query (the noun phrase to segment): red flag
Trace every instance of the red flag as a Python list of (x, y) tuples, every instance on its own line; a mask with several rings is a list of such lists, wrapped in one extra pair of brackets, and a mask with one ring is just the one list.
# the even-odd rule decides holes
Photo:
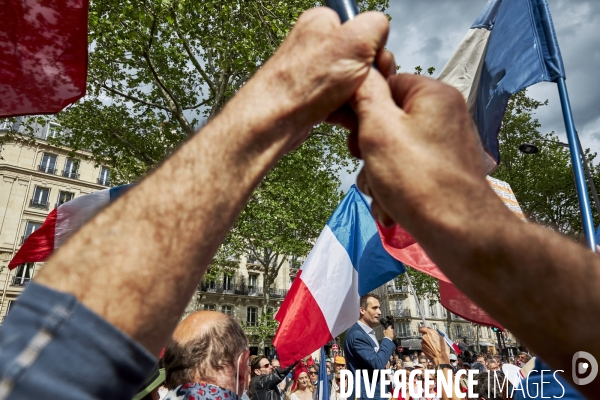
[(440, 290), (440, 299), (443, 306), (453, 313), (467, 320), (478, 324), (498, 327), (502, 329), (502, 326), (455, 287), (451, 282), (427, 255), (421, 247), (410, 234), (401, 227), (397, 225), (391, 228), (385, 228), (378, 223), (378, 228), (384, 247), (392, 257), (417, 270), (438, 279)]
[[(453, 313), (467, 320), (483, 325), (493, 326), (503, 329), (500, 324), (496, 321), (453, 285), (452, 283), (431, 260), (411, 235), (401, 227), (397, 225), (391, 228), (385, 228), (378, 223), (378, 228), (384, 247), (388, 253), (401, 262), (435, 278), (439, 281), (441, 303), (447, 309)], [(490, 186), (508, 208), (520, 218), (526, 222), (526, 219), (509, 184), (505, 182), (488, 176), (487, 179)]]
[(0, 83), (0, 117), (55, 113), (85, 95), (87, 72), (87, 30), (88, 0), (5, 0), (0, 8)]

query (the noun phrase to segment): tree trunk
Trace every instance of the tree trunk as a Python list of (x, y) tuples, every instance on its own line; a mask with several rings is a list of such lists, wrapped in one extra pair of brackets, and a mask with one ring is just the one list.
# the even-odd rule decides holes
[[(268, 270), (269, 267), (265, 267), (265, 273), (263, 277), (263, 300), (261, 312), (261, 315), (265, 315), (267, 312), (270, 297), (269, 288), (271, 284), (269, 279), (267, 277), (269, 271)], [(265, 344), (265, 339), (261, 334), (259, 337), (259, 355), (264, 355)]]

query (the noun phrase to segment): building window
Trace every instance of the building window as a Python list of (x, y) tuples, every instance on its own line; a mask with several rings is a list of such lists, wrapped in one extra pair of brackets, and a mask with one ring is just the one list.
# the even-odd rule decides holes
[(48, 209), (50, 189), (41, 187), (35, 187), (33, 196), (31, 200), (30, 206), (36, 208)]
[(30, 221), (28, 221), (26, 225), (24, 234), (21, 241), (21, 244), (35, 231), (40, 228), (42, 224), (38, 222)]
[(432, 325), (433, 329), (438, 330), (439, 328), (438, 329), (438, 325), (437, 323), (433, 323)]
[(231, 316), (233, 316), (233, 306), (229, 305), (223, 305), (221, 308), (221, 312), (227, 314)]
[(272, 307), (268, 307), (267, 310), (267, 314), (273, 314), (274, 310)]
[(74, 197), (74, 193), (60, 191), (59, 194), (57, 205), (57, 207), (73, 199)]
[(258, 284), (258, 275), (256, 274), (249, 274), (249, 293), (252, 294), (257, 294)]
[(257, 321), (258, 309), (255, 307), (247, 307), (247, 317), (246, 322), (248, 326), (255, 326), (257, 325)]
[(445, 307), (441, 306), (440, 309), (441, 307), (441, 313), (442, 317), (446, 317), (447, 316), (446, 312), (447, 314)]
[(60, 134), (61, 129), (60, 125), (59, 125), (55, 123), (49, 123), (47, 126), (47, 130), (46, 139), (51, 138), (55, 138), (59, 136)]
[(110, 169), (106, 167), (101, 167), (100, 170), (100, 174), (98, 179), (98, 183), (105, 186), (110, 186)]
[(216, 305), (214, 304), (204, 304), (203, 309), (206, 310), (215, 311), (216, 309)]
[(232, 276), (225, 274), (224, 273), (223, 280), (223, 290), (226, 292), (232, 293), (233, 291), (233, 276)]
[(456, 337), (463, 337), (463, 332), (462, 325), (457, 324), (456, 326), (455, 324)]
[(216, 292), (216, 281), (214, 280), (212, 281), (206, 282), (206, 287), (208, 292)]
[(436, 304), (434, 303), (429, 302), (429, 310), (430, 316), (435, 317), (437, 317), (436, 308)]
[(62, 175), (69, 178), (74, 179), (78, 179), (79, 176), (78, 171), (79, 166), (79, 162), (80, 161), (69, 158), (67, 158), (64, 169)]
[(17, 267), (16, 273), (12, 281), (13, 286), (23, 286), (27, 283), (30, 282), (33, 277), (34, 271), (34, 263), (29, 263), (25, 264), (22, 264)]
[(56, 168), (57, 156), (55, 155), (44, 153), (42, 157), (42, 159), (38, 169), (43, 172), (50, 174), (55, 174), (56, 172)]
[(1, 121), (0, 122), (0, 130), (10, 130), (12, 126), (12, 123), (8, 120), (3, 120)]
[(403, 337), (409, 337), (411, 336), (410, 331), (410, 323), (408, 322), (401, 322), (397, 323), (397, 328), (398, 336)]
[(256, 264), (257, 260), (257, 259), (253, 254), (249, 254), (247, 258), (247, 263), (252, 264)]

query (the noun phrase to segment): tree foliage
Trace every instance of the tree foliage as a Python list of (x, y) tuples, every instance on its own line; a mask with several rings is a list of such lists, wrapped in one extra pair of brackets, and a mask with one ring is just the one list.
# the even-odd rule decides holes
[[(533, 117), (537, 109), (547, 104), (528, 97), (524, 90), (512, 96), (507, 109), (499, 136), (501, 161), (493, 176), (510, 184), (523, 211), (529, 220), (576, 239), (582, 235), (582, 227), (569, 150), (557, 143), (559, 139), (554, 133), (542, 134), (539, 130), (541, 126), (538, 120)], [(596, 155), (586, 148), (585, 152), (593, 177), (598, 178), (598, 166), (593, 163)], [(537, 154), (525, 154), (519, 151), (519, 144), (530, 143), (540, 148)]]
[(262, 355), (264, 353), (265, 343), (272, 338), (275, 334), (279, 324), (274, 318), (274, 313), (262, 313), (258, 319), (256, 325), (249, 325), (246, 323), (242, 323), (245, 331), (249, 337), (257, 339), (259, 344), (259, 355)]
[[(58, 122), (70, 133), (58, 139), (60, 144), (73, 148), (90, 150), (96, 163), (111, 167), (111, 181), (117, 184), (136, 180), (170, 154), (176, 147), (221, 110), (223, 106), (265, 62), (279, 46), (303, 11), (321, 4), (314, 0), (269, 1), (211, 0), (200, 1), (178, 0), (91, 0), (89, 22), (90, 53), (89, 62), (88, 96), (57, 116)], [(263, 311), (260, 318), (265, 318), (269, 300), (269, 290), (286, 259), (304, 257), (341, 198), (339, 174), (343, 169), (351, 173), (358, 165), (346, 149), (346, 131), (323, 124), (314, 128), (305, 144), (285, 156), (260, 184), (220, 249), (207, 275), (207, 279), (214, 280), (223, 273), (232, 274), (241, 255), (252, 255), (263, 273)], [(389, 0), (360, 0), (361, 10), (385, 10)]]

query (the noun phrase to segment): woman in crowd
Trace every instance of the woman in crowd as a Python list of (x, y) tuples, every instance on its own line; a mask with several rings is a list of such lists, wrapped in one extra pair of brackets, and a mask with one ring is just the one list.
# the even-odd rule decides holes
[(290, 392), (289, 396), (285, 396), (290, 400), (313, 400), (315, 388), (311, 383), (308, 375), (308, 371), (305, 366), (298, 365), (294, 372), (294, 380)]

